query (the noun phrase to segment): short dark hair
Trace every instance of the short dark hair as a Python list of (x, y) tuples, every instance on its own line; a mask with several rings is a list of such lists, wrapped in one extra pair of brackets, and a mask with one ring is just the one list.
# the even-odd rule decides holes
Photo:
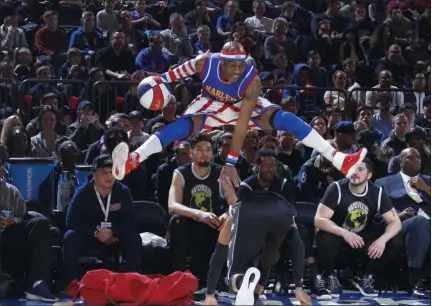
[(202, 142), (210, 142), (208, 143), (212, 144), (211, 136), (210, 138), (207, 134), (201, 133), (199, 134), (197, 134), (191, 137), (190, 141), (189, 141), (193, 149), (195, 147), (197, 143)]
[(366, 158), (363, 159), (363, 163), (364, 163), (366, 168), (368, 172), (369, 173), (373, 173), (374, 167), (373, 168), (373, 163), (370, 159), (366, 157)]
[(128, 142), (128, 136), (126, 132), (124, 130), (117, 127), (112, 127), (106, 130), (105, 129), (104, 136), (104, 141), (108, 139), (111, 134), (118, 134), (118, 133), (122, 135), (123, 139), (123, 141)]
[(331, 107), (327, 107), (325, 111), (325, 115), (326, 117), (331, 115), (334, 111), (335, 112), (342, 114), (342, 110), (338, 107), (337, 107), (329, 106)]
[(316, 50), (310, 50), (308, 53), (307, 57), (308, 61), (313, 55), (320, 55), (320, 53)]
[(363, 106), (359, 106), (356, 111), (356, 117), (358, 117), (361, 111), (366, 109), (370, 111), (373, 115), (374, 113), (374, 111), (372, 107), (367, 105), (361, 105)]
[(256, 164), (259, 165), (265, 157), (273, 157), (276, 161), (277, 159), (276, 153), (272, 150), (266, 149), (261, 149), (263, 150), (259, 150), (256, 154)]
[(260, 151), (263, 147), (265, 143), (266, 142), (270, 141), (276, 143), (274, 144), (278, 145), (278, 142), (276, 138), (270, 135), (266, 135), (262, 137), (259, 141), (257, 146)]

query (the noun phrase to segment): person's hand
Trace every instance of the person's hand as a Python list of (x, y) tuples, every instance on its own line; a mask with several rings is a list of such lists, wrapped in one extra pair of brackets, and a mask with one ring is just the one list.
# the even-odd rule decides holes
[(413, 188), (419, 191), (423, 191), (426, 192), (426, 191), (431, 188), (424, 182), (422, 178), (418, 176), (418, 177), (411, 178), (409, 182), (412, 188)]
[(113, 236), (105, 242), (106, 244), (110, 245), (115, 243), (119, 241), (118, 238), (117, 238), (114, 236)]
[(183, 38), (187, 37), (187, 29), (185, 25), (182, 25), (180, 29), (180, 37), (184, 37)]
[(79, 73), (80, 67), (77, 65), (72, 65), (70, 69), (70, 73), (72, 74), (76, 74)]
[(226, 163), (221, 172), (220, 176), (221, 178), (230, 180), (231, 184), (236, 188), (240, 186), (241, 181), (238, 174), (237, 169), (233, 165)]
[(364, 21), (364, 17), (362, 16), (356, 16), (355, 19), (356, 22), (359, 23), (363, 22)]
[(295, 292), (296, 298), (300, 303), (300, 305), (312, 305), (311, 299), (309, 295), (307, 293), (306, 294), (302, 288), (296, 288)]
[(373, 242), (369, 247), (368, 250), (368, 254), (369, 258), (374, 259), (379, 259), (382, 255), (385, 249), (386, 243), (382, 238), (379, 238)]
[(233, 39), (235, 42), (239, 42), (240, 40), (240, 34), (236, 32), (233, 34)]
[(97, 238), (100, 242), (105, 243), (111, 239), (113, 235), (113, 231), (111, 229), (107, 228), (99, 228), (99, 230), (97, 232)]
[(124, 80), (128, 80), (131, 79), (131, 75), (128, 73), (124, 73), (126, 74), (118, 74), (117, 78), (120, 79)]
[(147, 15), (143, 17), (142, 16), (141, 20), (146, 23), (150, 23), (152, 19), (151, 16), (147, 16)]
[(364, 244), (363, 238), (356, 234), (349, 231), (344, 231), (342, 235), (342, 236), (347, 243), (354, 249), (361, 248), (365, 245)]
[(215, 295), (206, 295), (205, 302), (204, 300), (204, 305), (211, 306), (216, 306), (218, 305), (217, 298), (216, 300)]
[(11, 25), (7, 27), (7, 31), (9, 32), (13, 32), (12, 33), (16, 31), (17, 29), (17, 27)]
[(219, 225), (219, 219), (215, 214), (208, 212), (200, 211), (199, 216), (199, 221), (206, 224), (215, 229), (218, 229)]
[(409, 207), (407, 208), (399, 214), (399, 217), (402, 221), (410, 218), (414, 216), (415, 214), (415, 210), (411, 207)]
[(164, 7), (165, 9), (166, 5), (165, 1), (158, 1), (158, 3), (159, 7), (163, 9)]
[(88, 128), (89, 124), (88, 119), (87, 121), (87, 117), (86, 115), (82, 115), (80, 118), (80, 127), (86, 129)]
[(219, 218), (219, 224), (218, 231), (221, 231), (223, 228), (225, 223), (228, 218), (228, 214), (226, 213), (222, 214)]
[(97, 116), (94, 121), (93, 124), (96, 130), (101, 130), (102, 128), (101, 123), (100, 125), (99, 117)]
[(9, 218), (5, 218), (2, 216), (0, 216), (0, 227), (1, 229), (6, 228), (11, 225), (15, 223), (15, 218), (12, 216), (7, 217)]

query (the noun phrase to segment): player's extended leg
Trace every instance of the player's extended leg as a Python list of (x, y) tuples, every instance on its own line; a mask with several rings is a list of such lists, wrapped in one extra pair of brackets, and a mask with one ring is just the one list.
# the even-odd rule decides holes
[(174, 122), (167, 125), (160, 131), (151, 136), (146, 142), (129, 155), (129, 146), (124, 142), (119, 144), (114, 150), (112, 154), (113, 160), (113, 175), (118, 180), (122, 180), (124, 176), (134, 169), (138, 167), (141, 162), (147, 159), (150, 155), (161, 152), (165, 148), (171, 143), (189, 136), (193, 133), (198, 133), (200, 130), (202, 125), (203, 115), (181, 117)]
[(327, 159), (332, 162), (332, 164), (346, 176), (349, 177), (354, 173), (357, 166), (362, 162), (368, 151), (364, 148), (353, 154), (346, 154), (338, 151), (334, 148), (325, 140), (310, 126), (294, 114), (284, 111), (279, 108), (271, 108), (259, 117), (255, 119), (261, 127), (270, 129), (273, 128), (279, 131), (284, 131), (292, 133), (305, 145), (314, 149), (315, 149)]
[(214, 295), (217, 284), (220, 278), (220, 275), (224, 265), (226, 265), (228, 254), (228, 247), (230, 236), (232, 224), (232, 218), (228, 217), (219, 235), (217, 244), (211, 258), (209, 267), (209, 271), (207, 280), (207, 284), (206, 299), (203, 305), (218, 305)]

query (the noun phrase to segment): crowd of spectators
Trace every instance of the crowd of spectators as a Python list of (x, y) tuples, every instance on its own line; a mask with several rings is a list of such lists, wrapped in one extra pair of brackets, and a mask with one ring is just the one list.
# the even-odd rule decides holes
[[(54, 195), (58, 194), (57, 183), (63, 170), (72, 174), (76, 165), (93, 165), (94, 170), (102, 168), (99, 154), (111, 154), (117, 143), (124, 141), (133, 149), (145, 142), (153, 134), (172, 122), (197, 95), (200, 84), (195, 76), (172, 84), (173, 94), (169, 103), (160, 113), (142, 108), (137, 97), (137, 83), (147, 76), (161, 73), (201, 53), (219, 51), (224, 42), (231, 40), (241, 42), (248, 55), (246, 61), (257, 68), (263, 85), (262, 96), (301, 117), (337, 149), (347, 152), (366, 147), (374, 168), (372, 181), (379, 180), (405, 223), (411, 215), (403, 212), (410, 207), (424, 212), (421, 221), (407, 224), (423, 235), (430, 232), (430, 223), (423, 220), (430, 217), (430, 195), (425, 194), (422, 183), (407, 184), (405, 180), (392, 184), (389, 180), (407, 176), (430, 175), (431, 102), (430, 97), (430, 45), (431, 11), (430, 1), (388, 0), (377, 1), (297, 0), (239, 1), (225, 0), (118, 0), (69, 0), (63, 1), (11, 0), (0, 3), (0, 74), (1, 162), (6, 166), (8, 158), (38, 157), (55, 159), (56, 165)], [(257, 152), (263, 149), (273, 150), (277, 157), (277, 176), (287, 179), (296, 200), (318, 204), (331, 182), (341, 179), (342, 175), (324, 158), (303, 145), (287, 132), (249, 130), (237, 166), (243, 180), (260, 171), (255, 159)], [(151, 156), (114, 188), (118, 189), (117, 201), (155, 201), (169, 214), (168, 196), (174, 169), (191, 162), (189, 142), (173, 143), (166, 151)], [(233, 126), (224, 126), (209, 133), (214, 148), (213, 163), (223, 165), (231, 145)], [(411, 254), (419, 248), (406, 238), (409, 268), (414, 271), (411, 286), (421, 293), (422, 288), (418, 270), (422, 267), (429, 245), (425, 245), (426, 252)], [(31, 275), (35, 296), (53, 297), (47, 288), (35, 289), (46, 276), (36, 268)], [(421, 168), (416, 174), (409, 170), (411, 161), (403, 151), (413, 147)], [(15, 187), (6, 184), (21, 206), (15, 213), (20, 219), (24, 211)], [(64, 239), (79, 241), (75, 223)], [(3, 209), (12, 207), (6, 197), (2, 187), (0, 204)], [(118, 229), (116, 235), (106, 239), (110, 244), (120, 237)], [(44, 229), (40, 215), (34, 223)], [(94, 174), (95, 180), (105, 181), (103, 172), (98, 179)], [(420, 240), (424, 245), (430, 242), (430, 238)], [(430, 180), (421, 181), (430, 189)], [(14, 182), (6, 174), (4, 181)], [(73, 269), (68, 269), (69, 274), (77, 274)], [(65, 207), (56, 202), (53, 207)]]

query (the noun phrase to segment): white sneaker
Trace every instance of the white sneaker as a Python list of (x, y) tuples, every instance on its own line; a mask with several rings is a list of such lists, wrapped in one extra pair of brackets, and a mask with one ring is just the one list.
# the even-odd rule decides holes
[(121, 142), (121, 143), (117, 145), (113, 151), (112, 155), (113, 163), (112, 173), (115, 179), (117, 180), (121, 180), (124, 178), (126, 170), (126, 163), (128, 159), (129, 150), (129, 146), (124, 142)]
[[(242, 284), (241, 285), (236, 297), (235, 304), (235, 305), (252, 306), (255, 304), (254, 293), (257, 284), (261, 275), (260, 276), (260, 271), (256, 268), (253, 267), (248, 269), (243, 278)], [(252, 275), (254, 275), (254, 279), (251, 283), (251, 279), (250, 281)]]

